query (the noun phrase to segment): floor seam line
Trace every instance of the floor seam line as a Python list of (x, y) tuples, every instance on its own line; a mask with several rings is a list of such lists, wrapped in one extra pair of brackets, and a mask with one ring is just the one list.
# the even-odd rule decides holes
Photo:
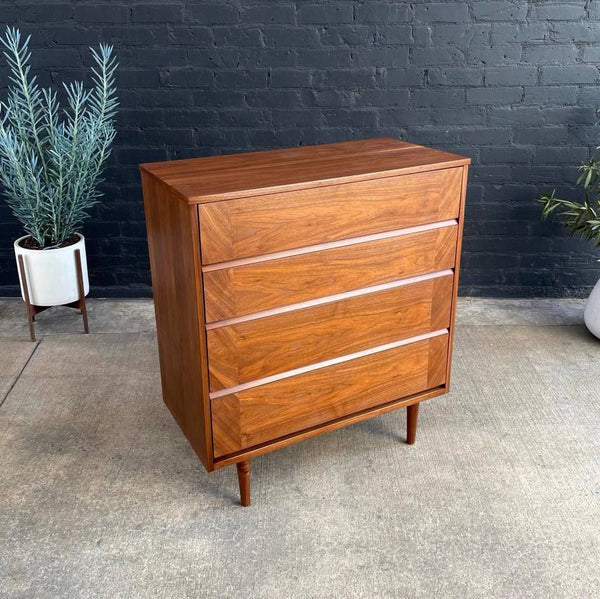
[(32, 358), (36, 352), (42, 341), (42, 339), (35, 342), (36, 344), (33, 350), (23, 366), (18, 373), (9, 388), (0, 402), (0, 408), (2, 407), (11, 392), (21, 377), (25, 369), (28, 365)]

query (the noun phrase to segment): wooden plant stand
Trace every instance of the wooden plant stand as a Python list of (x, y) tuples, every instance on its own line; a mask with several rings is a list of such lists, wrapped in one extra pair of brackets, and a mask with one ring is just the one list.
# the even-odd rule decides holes
[[(18, 259), (19, 268), (23, 285), (31, 341), (36, 341), (35, 332), (35, 315), (54, 306), (39, 306), (31, 303), (30, 298), (23, 256), (19, 254)], [(85, 334), (89, 333), (88, 321), (83, 279), (80, 250), (76, 249), (75, 254), (79, 299), (64, 305), (66, 307), (79, 309), (82, 314)]]

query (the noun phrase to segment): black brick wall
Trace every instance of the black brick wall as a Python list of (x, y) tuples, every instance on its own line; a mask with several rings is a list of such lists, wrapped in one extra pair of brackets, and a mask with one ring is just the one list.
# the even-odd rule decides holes
[[(86, 228), (91, 279), (97, 295), (148, 295), (149, 269), (137, 166), (140, 162), (389, 135), (466, 154), (473, 159), (468, 198), (461, 293), (493, 296), (584, 295), (600, 276), (593, 247), (568, 238), (558, 225), (539, 221), (540, 205), (534, 201), (540, 190), (555, 187), (574, 196), (577, 163), (588, 158), (600, 139), (595, 113), (600, 97), (600, 2), (511, 1), (403, 2), (395, 0), (218, 0), (112, 1), (88, 0), (45, 2), (0, 0), (0, 20), (33, 34), (34, 64), (44, 85), (82, 76), (91, 61), (87, 47), (103, 40), (115, 45), (120, 61), (119, 84), (121, 104), (118, 139), (104, 186), (106, 196)], [(0, 209), (0, 294), (14, 294), (17, 278), (10, 242), (21, 232), (4, 205)], [(7, 69), (1, 66), (0, 87), (7, 85)]]

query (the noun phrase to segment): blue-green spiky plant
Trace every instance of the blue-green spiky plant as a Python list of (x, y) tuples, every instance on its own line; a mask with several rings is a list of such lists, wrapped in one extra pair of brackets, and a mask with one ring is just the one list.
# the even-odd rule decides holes
[(8, 27), (0, 41), (5, 48), (4, 54), (11, 70), (9, 91), (5, 102), (0, 101), (0, 180), (10, 208), (25, 230), (43, 248), (58, 246), (75, 233), (89, 216), (89, 209), (98, 202), (102, 194), (97, 188), (115, 136), (114, 119), (118, 105), (114, 77), (117, 65), (112, 46), (100, 44), (99, 49), (90, 49), (98, 68), (92, 68), (93, 89), (85, 90), (82, 82), (63, 84), (69, 108), (61, 112), (56, 93), (49, 89), (40, 88), (35, 77), (30, 75), (29, 37), (23, 41), (19, 30)]

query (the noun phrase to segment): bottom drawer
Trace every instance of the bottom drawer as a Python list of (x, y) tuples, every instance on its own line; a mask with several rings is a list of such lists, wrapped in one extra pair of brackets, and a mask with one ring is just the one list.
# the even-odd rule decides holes
[(448, 346), (448, 333), (444, 332), (436, 336), (313, 370), (211, 400), (214, 455), (220, 457), (257, 445), (373, 407), (442, 385), (445, 381)]

